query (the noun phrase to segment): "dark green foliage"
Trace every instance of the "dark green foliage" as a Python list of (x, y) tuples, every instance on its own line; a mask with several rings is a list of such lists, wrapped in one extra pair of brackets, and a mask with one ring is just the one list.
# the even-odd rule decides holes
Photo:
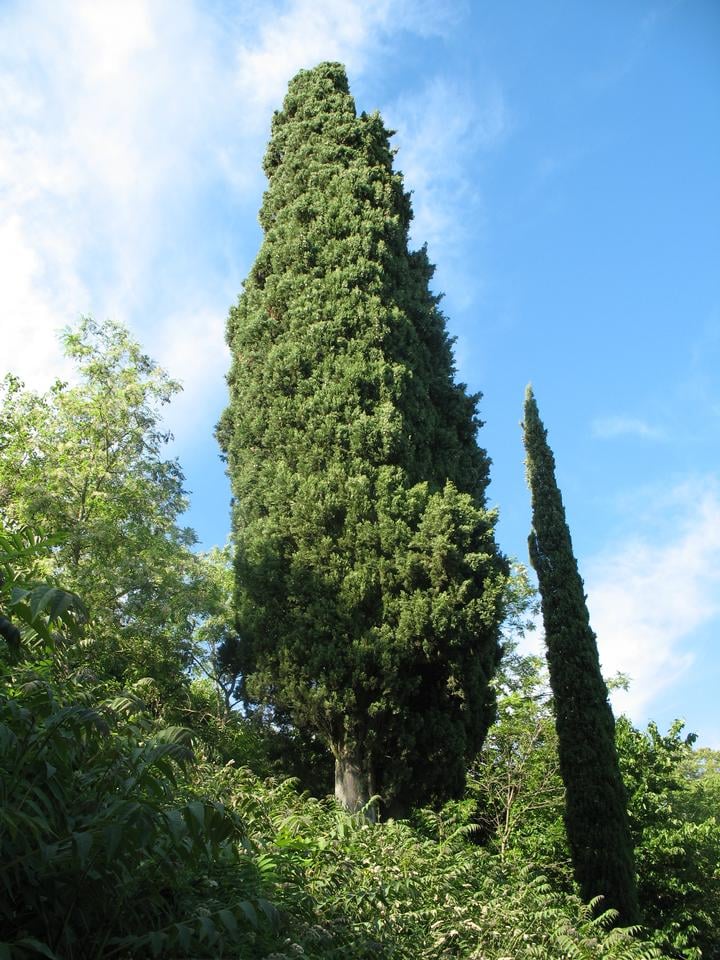
[(282, 110), (275, 115), (264, 166), (270, 183), (259, 215), (266, 237), (227, 327), (233, 362), (229, 377), (230, 403), (217, 429), (233, 481), (239, 659), (246, 701), (270, 704), (322, 738), (359, 791), (359, 803), (377, 791), (397, 809), (457, 793), (463, 787), (465, 759), (477, 752), (494, 712), (488, 684), (499, 656), (498, 629), (507, 570), (493, 539), (494, 516), (484, 508), (489, 460), (475, 442), (477, 398), (455, 383), (452, 351), (438, 303), (427, 287), (433, 271), (424, 251), (409, 253), (406, 238), (412, 212), (379, 115), (357, 115), (342, 66), (328, 62), (293, 79)]
[(525, 405), (524, 433), (528, 479), (532, 500), (532, 530), (529, 540), (530, 558), (538, 576), (551, 686), (554, 698), (561, 775), (566, 789), (566, 827), (576, 876), (585, 899), (602, 894), (607, 904), (617, 908), (625, 922), (634, 922), (639, 917), (632, 845), (626, 811), (627, 802), (616, 753), (613, 717), (600, 668), (595, 634), (591, 631), (582, 580), (579, 576), (561, 496), (555, 477), (555, 464), (531, 388), (527, 389)]
[[(694, 735), (683, 736), (681, 722), (676, 722), (665, 735), (651, 722), (645, 731), (637, 729), (622, 715), (616, 725), (617, 752), (622, 776), (627, 789), (629, 823), (635, 850), (640, 908), (648, 936), (670, 956), (690, 960), (715, 960), (720, 957), (717, 931), (720, 927), (720, 780), (717, 751), (693, 749)], [(565, 793), (560, 775), (551, 699), (547, 697), (545, 678), (533, 659), (511, 655), (503, 659), (498, 697), (498, 721), (492, 726), (480, 755), (469, 771), (466, 797), (461, 803), (476, 828), (471, 837), (496, 853), (501, 860), (531, 867), (548, 876), (556, 890), (570, 889), (572, 872), (562, 818)]]
[(19, 647), (20, 641), (20, 632), (17, 626), (15, 626), (6, 616), (0, 616), (0, 634), (9, 646), (15, 648)]
[(176, 705), (171, 718), (191, 725), (206, 756), (219, 764), (230, 763), (247, 766), (259, 777), (288, 777), (296, 780), (300, 788), (311, 792), (314, 796), (323, 797), (333, 791), (333, 766), (325, 746), (304, 730), (299, 730), (290, 724), (278, 722), (277, 715), (258, 710), (250, 712), (228, 711), (209, 680), (194, 680), (189, 689), (189, 702)]
[(518, 864), (502, 864), (498, 858), (466, 840), (467, 824), (452, 812), (417, 811), (417, 828), (404, 821), (370, 825), (362, 817), (345, 815), (334, 803), (299, 797), (289, 783), (258, 782), (244, 770), (201, 770), (203, 781), (240, 815), (278, 887), (275, 901), (288, 922), (284, 944), (275, 948), (274, 960), (286, 960), (303, 955), (319, 960), (539, 960), (570, 957), (583, 960), (659, 960), (660, 952), (621, 929), (610, 930), (613, 913), (594, 919), (576, 896), (558, 892), (544, 877)]
[(25, 527), (9, 532), (0, 522), (0, 621), (0, 625), (6, 624), (1, 634), (6, 643), (5, 656), (0, 656), (0, 660), (16, 663), (29, 653), (62, 647), (69, 641), (78, 641), (87, 618), (87, 611), (84, 603), (76, 594), (57, 587), (40, 578), (44, 562), (57, 538), (43, 537), (31, 528)]
[(176, 956), (183, 947), (200, 951), (206, 934), (206, 949), (227, 936), (221, 913), (226, 910), (237, 931), (249, 943), (246, 908), (263, 892), (253, 867), (239, 856), (237, 843), (243, 837), (241, 823), (217, 803), (184, 801), (177, 794), (178, 766), (190, 761), (189, 731), (178, 728), (157, 729), (143, 715), (141, 703), (129, 697), (95, 703), (84, 688), (65, 682), (61, 693), (37, 668), (16, 672), (0, 686), (0, 756), (2, 803), (0, 814), (0, 879), (3, 889), (0, 912), (0, 939), (21, 946), (38, 940), (61, 958), (83, 958), (156, 952)]
[(132, 695), (106, 697), (70, 672), (62, 654), (70, 639), (78, 641), (77, 598), (55, 586), (28, 583), (22, 571), (43, 543), (29, 532), (8, 534), (0, 529), (0, 566), (5, 574), (0, 591), (0, 609), (16, 609), (25, 604), (20, 656), (0, 659), (0, 956), (17, 958), (41, 956), (65, 960), (105, 957), (220, 955), (228, 941), (244, 956), (264, 956), (267, 944), (275, 942), (276, 913), (264, 897), (266, 884), (239, 817), (206, 795), (197, 796), (186, 786), (193, 764), (190, 729), (161, 726), (148, 715), (140, 698)]
[[(148, 715), (137, 695), (102, 696), (87, 683), (69, 674), (62, 654), (71, 626), (60, 617), (61, 605), (40, 604), (23, 628), (23, 661), (0, 671), (0, 955), (14, 960), (42, 956), (57, 960), (136, 957), (199, 958), (227, 956), (253, 960), (289, 960), (302, 955), (320, 960), (432, 960), (462, 956), (491, 960), (570, 956), (585, 960), (650, 960), (659, 956), (649, 945), (620, 930), (608, 931), (611, 916), (593, 920), (575, 897), (556, 894), (544, 880), (521, 869), (504, 867), (490, 854), (466, 843), (463, 819), (429, 811), (419, 814), (421, 830), (400, 822), (373, 826), (339, 811), (334, 803), (301, 797), (290, 782), (262, 781), (249, 772), (193, 751), (189, 729), (161, 726)], [(4, 570), (15, 569), (0, 594), (1, 610), (10, 602), (10, 582), (27, 589), (26, 573), (40, 545), (33, 535), (23, 535), (31, 552), (17, 551), (13, 563), (14, 537), (0, 537)], [(193, 687), (192, 712), (207, 717), (223, 698), (208, 680), (202, 688)], [(51, 646), (42, 646), (45, 632), (54, 637)]]
[[(665, 735), (651, 722), (643, 732), (622, 715), (616, 723), (616, 742), (621, 773), (627, 789), (629, 822), (637, 866), (638, 896), (647, 936), (670, 956), (690, 960), (718, 960), (720, 952), (717, 934), (720, 922), (720, 752), (693, 748), (694, 735), (682, 736), (682, 722), (676, 721)], [(556, 890), (571, 890), (572, 871), (562, 818), (565, 793), (560, 777), (552, 700), (547, 695), (547, 683), (537, 660), (511, 653), (503, 659), (498, 690), (498, 719), (489, 732), (481, 753), (469, 772), (466, 796), (459, 805), (474, 826), (472, 838), (497, 854), (504, 863), (519, 863), (547, 875)]]

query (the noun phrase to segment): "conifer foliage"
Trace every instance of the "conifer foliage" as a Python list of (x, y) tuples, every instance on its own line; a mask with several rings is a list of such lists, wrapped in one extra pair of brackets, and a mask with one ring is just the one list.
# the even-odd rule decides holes
[(614, 720), (600, 666), (595, 635), (590, 626), (583, 584), (575, 559), (560, 490), (556, 484), (554, 456), (548, 444), (532, 389), (527, 387), (523, 425), (528, 479), (532, 501), (532, 529), (529, 539), (530, 560), (538, 576), (551, 685), (554, 698), (560, 769), (566, 790), (565, 822), (575, 873), (585, 900), (602, 893), (606, 905), (616, 908), (625, 923), (637, 922), (638, 906), (632, 844), (628, 822), (626, 796), (616, 753)]
[(217, 428), (233, 488), (239, 646), (225, 652), (242, 674), (246, 701), (268, 705), (322, 739), (336, 759), (336, 794), (352, 810), (379, 792), (392, 812), (457, 793), (462, 788), (465, 760), (478, 750), (494, 712), (489, 683), (499, 656), (498, 630), (508, 569), (494, 541), (494, 514), (484, 506), (489, 461), (476, 442), (478, 398), (455, 382), (451, 342), (429, 283), (433, 270), (424, 251), (408, 251), (409, 197), (393, 165), (388, 133), (378, 115), (357, 115), (342, 65), (325, 63), (292, 79), (282, 110), (275, 114), (264, 166), (269, 182), (260, 215), (265, 239), (228, 324), (230, 403)]

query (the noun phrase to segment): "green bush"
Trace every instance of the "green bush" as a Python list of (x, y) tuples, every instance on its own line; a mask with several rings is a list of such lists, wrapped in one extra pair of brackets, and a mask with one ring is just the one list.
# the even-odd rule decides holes
[(619, 752), (625, 782), (630, 796), (629, 811), (635, 844), (641, 902), (645, 923), (655, 930), (653, 937), (671, 956), (691, 960), (719, 960), (720, 947), (720, 793), (712, 772), (698, 767), (692, 747), (694, 735), (682, 736), (683, 722), (676, 721), (665, 735), (652, 722), (645, 731), (636, 730), (625, 717), (619, 719), (617, 730)]
[(27, 530), (0, 532), (0, 612), (13, 630), (0, 670), (0, 957), (42, 955), (66, 960), (150, 954), (191, 955), (217, 953), (229, 942), (236, 951), (260, 950), (276, 914), (263, 897), (263, 881), (254, 858), (247, 853), (242, 821), (217, 801), (187, 797), (181, 786), (194, 762), (190, 729), (158, 724), (136, 695), (104, 697), (68, 669), (65, 653), (82, 645), (81, 604), (74, 595), (31, 578), (48, 543)]
[(374, 824), (340, 810), (331, 799), (319, 800), (298, 793), (290, 781), (260, 781), (247, 770), (206, 766), (195, 769), (197, 788), (209, 792), (242, 819), (267, 881), (274, 884), (276, 904), (285, 923), (273, 960), (295, 957), (401, 960), (460, 958), (483, 960), (589, 958), (637, 960), (662, 956), (656, 948), (623, 929), (610, 930), (612, 911), (593, 919), (593, 911), (574, 894), (559, 892), (546, 878), (517, 863), (502, 863), (497, 855), (470, 842), (461, 804), (452, 813), (418, 812), (416, 826), (400, 820)]
[(81, 958), (170, 953), (200, 948), (202, 952), (230, 936), (235, 945), (255, 946), (261, 926), (256, 907), (264, 905), (262, 881), (252, 858), (242, 854), (244, 837), (241, 820), (217, 802), (182, 799), (178, 780), (192, 759), (189, 730), (177, 727), (159, 729), (143, 715), (138, 701), (128, 696), (97, 703), (84, 689), (65, 683), (61, 692), (36, 666), (5, 677), (0, 694), (0, 758), (2, 806), (0, 810), (0, 878), (4, 889), (0, 914), (1, 938), (9, 945), (73, 960)]

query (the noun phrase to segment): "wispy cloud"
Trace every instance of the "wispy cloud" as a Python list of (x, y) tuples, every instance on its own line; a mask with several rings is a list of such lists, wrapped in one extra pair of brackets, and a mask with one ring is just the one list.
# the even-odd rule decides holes
[[(114, 317), (133, 326), (162, 363), (180, 365), (191, 407), (205, 389), (223, 389), (213, 354), (225, 362), (221, 331), (225, 313), (239, 286), (237, 271), (222, 279), (217, 254), (236, 242), (232, 216), (209, 223), (206, 199), (219, 189), (238, 202), (256, 205), (262, 186), (260, 162), (272, 109), (280, 105), (287, 81), (297, 69), (332, 57), (347, 63), (351, 73), (361, 73), (393, 32), (404, 29), (424, 34), (441, 31), (443, 6), (381, 0), (295, 0), (221, 8), (194, 0), (32, 0), (0, 9), (0, 93), (4, 107), (0, 122), (0, 312), (5, 340), (0, 375), (10, 368), (33, 386), (44, 387), (63, 368), (55, 332), (84, 313)], [(200, 363), (185, 362), (198, 356), (200, 326), (207, 336)], [(216, 204), (211, 217), (223, 218)]]
[(143, 303), (158, 253), (177, 219), (177, 198), (204, 169), (202, 148), (211, 118), (211, 93), (218, 76), (197, 15), (190, 4), (128, 0), (122, 3), (55, 3), (39, 0), (5, 10), (0, 19), (2, 58), (0, 81), (12, 94), (0, 125), (0, 177), (6, 186), (2, 198), (8, 257), (3, 257), (2, 310), (11, 339), (3, 361), (38, 387), (52, 377), (59, 363), (53, 332), (87, 311), (132, 322)]
[[(603, 673), (608, 678), (620, 673), (630, 676), (629, 690), (615, 690), (611, 696), (616, 713), (627, 713), (636, 723), (643, 724), (660, 703), (660, 696), (698, 669), (695, 653), (697, 637), (715, 622), (720, 631), (720, 477), (712, 475), (691, 479), (667, 491), (641, 490), (626, 505), (633, 531), (619, 541), (608, 543), (600, 553), (581, 560), (579, 569), (584, 578), (591, 623), (596, 634)], [(544, 656), (545, 650), (542, 620), (535, 617), (536, 630), (525, 635), (519, 644), (522, 652)], [(715, 732), (705, 729), (703, 735), (718, 738)]]
[(220, 414), (219, 395), (225, 397), (224, 378), (230, 364), (229, 351), (225, 343), (225, 315), (217, 311), (209, 311), (199, 306), (170, 316), (153, 333), (145, 345), (152, 356), (158, 358), (165, 369), (184, 386), (182, 392), (174, 401), (168, 411), (166, 423), (182, 447), (191, 441), (196, 427), (209, 421), (212, 426)]
[(476, 231), (484, 216), (483, 201), (477, 177), (471, 178), (469, 171), (477, 168), (481, 154), (494, 148), (508, 135), (511, 125), (507, 103), (499, 84), (489, 84), (480, 98), (477, 92), (442, 77), (435, 77), (421, 90), (386, 106), (383, 113), (389, 126), (398, 131), (393, 143), (398, 149), (397, 166), (403, 172), (406, 187), (413, 192), (414, 221), (411, 235), (416, 244), (428, 243), (431, 259), (442, 259), (445, 273), (452, 275), (452, 286), (457, 299), (470, 299), (482, 282), (482, 272), (478, 273), (477, 264), (458, 263), (458, 259), (470, 230)]
[(622, 415), (594, 419), (592, 423), (592, 431), (595, 436), (602, 439), (611, 439), (628, 436), (650, 440), (660, 440), (664, 438), (664, 432), (658, 427), (652, 425), (641, 418)]
[(588, 599), (592, 625), (597, 635), (603, 669), (607, 676), (621, 670), (632, 678), (629, 692), (618, 691), (613, 698), (616, 707), (638, 719), (657, 696), (693, 667), (693, 633), (720, 617), (720, 482), (713, 475), (688, 481), (656, 499), (650, 525), (634, 535), (605, 549), (601, 555), (590, 559), (585, 568)]
[(279, 106), (288, 80), (298, 69), (310, 67), (321, 60), (342, 60), (351, 72), (362, 71), (369, 52), (380, 40), (385, 31), (396, 25), (391, 3), (387, 0), (368, 0), (362, 4), (353, 0), (295, 0), (281, 12), (261, 23), (256, 36), (238, 44), (236, 55), (237, 61), (236, 82), (255, 118), (267, 126), (269, 119), (268, 111)]
[(39, 233), (30, 229), (16, 213), (11, 213), (0, 225), (0, 322), (3, 333), (3, 349), (0, 361), (0, 376), (11, 371), (21, 376), (30, 386), (43, 388), (55, 377), (66, 377), (68, 370), (60, 352), (57, 329), (78, 315), (87, 301), (87, 293), (77, 274), (71, 252), (62, 242), (62, 238), (49, 225)]

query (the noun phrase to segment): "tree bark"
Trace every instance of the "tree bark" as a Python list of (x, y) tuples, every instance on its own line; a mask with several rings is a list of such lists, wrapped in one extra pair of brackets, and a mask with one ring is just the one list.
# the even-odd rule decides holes
[(377, 815), (375, 807), (366, 807), (372, 795), (372, 779), (370, 773), (360, 759), (360, 753), (357, 749), (353, 750), (343, 745), (336, 748), (333, 752), (335, 756), (335, 797), (349, 813), (356, 813), (365, 807), (365, 816), (370, 822), (375, 822)]

